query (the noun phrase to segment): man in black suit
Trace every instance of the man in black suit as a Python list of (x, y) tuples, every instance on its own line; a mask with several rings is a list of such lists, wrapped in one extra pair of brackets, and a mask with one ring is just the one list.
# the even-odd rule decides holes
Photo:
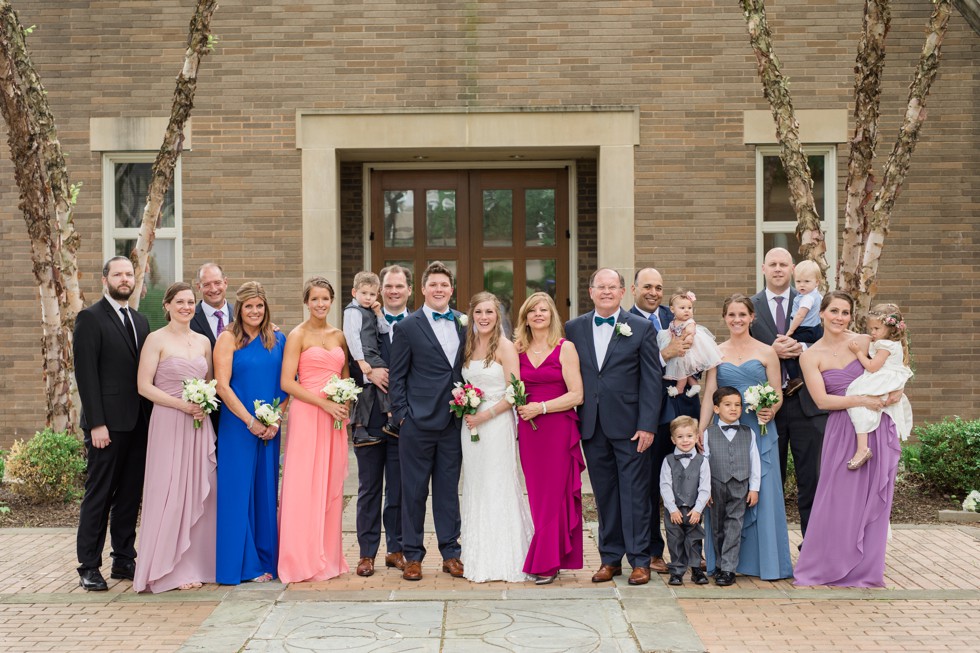
[[(667, 394), (667, 385), (663, 384), (659, 422), (650, 457), (652, 478), (651, 487), (651, 532), (649, 552), (651, 557), (650, 570), (659, 573), (668, 573), (668, 568), (663, 558), (665, 543), (659, 527), (660, 503), (660, 471), (664, 458), (674, 450), (670, 432), (670, 422), (678, 416), (685, 415), (699, 419), (701, 406), (699, 396), (689, 397), (683, 393), (673, 397)], [(668, 327), (674, 317), (671, 311), (661, 304), (663, 297), (663, 282), (661, 274), (655, 268), (642, 268), (636, 272), (632, 289), (634, 304), (632, 313), (650, 321), (656, 334)], [(670, 359), (683, 355), (690, 349), (691, 340), (673, 337), (668, 346), (660, 350), (660, 362), (662, 366)]]
[[(232, 303), (226, 301), (227, 281), (222, 269), (216, 262), (206, 262), (199, 269), (197, 280), (195, 284), (202, 297), (202, 301), (198, 302), (190, 326), (191, 330), (206, 336), (209, 340), (213, 351), (217, 337), (230, 325), (234, 318), (234, 311)], [(218, 409), (209, 414), (215, 433), (217, 433), (220, 419), (220, 404)]]
[[(374, 562), (380, 545), (382, 521), (384, 526), (387, 550), (385, 564), (403, 571), (405, 567), (401, 533), (402, 528), (401, 503), (401, 478), (399, 452), (399, 438), (386, 433), (381, 429), (387, 421), (387, 415), (380, 410), (378, 402), (375, 402), (370, 419), (366, 425), (368, 433), (381, 440), (377, 445), (353, 448), (358, 467), (358, 492), (356, 518), (356, 528), (360, 557), (356, 570), (357, 575), (366, 577), (374, 574)], [(384, 315), (392, 330), (381, 336), (380, 356), (386, 361), (391, 361), (391, 345), (395, 330), (408, 315), (407, 304), (411, 294), (411, 271), (397, 265), (392, 265), (380, 271), (381, 291)], [(350, 365), (351, 374), (362, 384), (373, 383), (383, 390), (388, 390), (389, 370), (383, 367), (373, 368), (366, 379), (361, 378), (360, 369), (355, 365)], [(384, 502), (382, 511), (382, 490), (384, 490)]]
[(100, 570), (108, 522), (112, 552), (111, 578), (132, 580), (135, 572), (135, 549), (136, 523), (141, 501), (147, 445), (147, 429), (151, 404), (140, 397), (137, 390), (137, 373), (140, 351), (149, 333), (149, 324), (144, 316), (128, 307), (128, 300), (135, 286), (134, 268), (129, 259), (117, 256), (106, 262), (102, 274), (104, 298), (77, 314), (74, 333), (75, 374), (82, 406), (81, 422), (88, 458), (85, 491), (81, 505), (77, 538), (80, 584), (87, 591), (103, 591), (108, 588)]
[(620, 305), (625, 293), (625, 280), (616, 270), (600, 269), (593, 273), (588, 289), (595, 309), (566, 323), (566, 335), (579, 352), (585, 402), (578, 409), (583, 447), (599, 515), (599, 547), (601, 566), (592, 578), (592, 582), (606, 582), (622, 574), (622, 559), (625, 555), (633, 569), (629, 579), (631, 585), (647, 584), (650, 578), (651, 486), (653, 479), (649, 449), (659, 422), (663, 373), (653, 327), (650, 321), (622, 309)]
[[(801, 529), (805, 533), (816, 490), (824, 429), (827, 421), (827, 413), (817, 408), (804, 385), (794, 393), (784, 392), (783, 403), (775, 419), (778, 434), (781, 478), (786, 479), (787, 451), (792, 450), (796, 472)], [(790, 286), (795, 265), (789, 252), (781, 248), (775, 248), (766, 253), (762, 269), (766, 287), (751, 298), (756, 314), (749, 331), (754, 338), (773, 347), (781, 361), (799, 358), (804, 346), (785, 334), (792, 319), (791, 308), (797, 292)], [(787, 377), (783, 372), (783, 384), (785, 388)]]
[(444, 571), (455, 577), (463, 577), (459, 540), (461, 527), (458, 488), (462, 461), (461, 421), (449, 411), (453, 383), (462, 381), (462, 361), (464, 333), (456, 312), (448, 308), (454, 286), (452, 272), (438, 260), (427, 267), (422, 277), (423, 307), (405, 318), (394, 331), (389, 388), (393, 422), (400, 425), (399, 448), (402, 484), (402, 541), (406, 563), (402, 578), (413, 581), (422, 579), (421, 563), (425, 553), (423, 542), (426, 505), (430, 480), (432, 485), (433, 515)]

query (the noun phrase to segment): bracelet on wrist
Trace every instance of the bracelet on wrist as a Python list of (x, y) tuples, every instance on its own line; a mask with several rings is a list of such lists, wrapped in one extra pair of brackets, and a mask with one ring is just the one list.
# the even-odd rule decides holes
[(548, 411), (547, 407), (545, 402), (540, 402), (540, 404), (542, 411), (542, 415), (546, 415)]
[(489, 411), (492, 419), (496, 417), (496, 412), (494, 407), (491, 407)]
[(251, 429), (254, 424), (255, 419), (254, 417), (250, 417), (250, 421), (247, 428), (248, 430), (252, 430)]

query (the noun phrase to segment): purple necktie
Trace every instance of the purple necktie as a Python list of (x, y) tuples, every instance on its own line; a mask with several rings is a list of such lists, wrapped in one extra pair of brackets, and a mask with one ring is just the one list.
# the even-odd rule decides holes
[(223, 310), (215, 311), (215, 315), (217, 320), (216, 332), (216, 336), (220, 336), (225, 328), (224, 319), (224, 315)]
[(783, 305), (784, 297), (777, 296), (773, 298), (776, 303), (776, 313), (775, 317), (777, 334), (781, 335), (785, 335), (786, 331), (786, 314)]

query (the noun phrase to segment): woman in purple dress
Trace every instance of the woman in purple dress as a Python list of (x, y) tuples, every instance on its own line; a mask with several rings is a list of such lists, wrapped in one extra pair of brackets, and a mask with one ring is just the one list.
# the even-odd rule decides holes
[(885, 553), (895, 480), (900, 452), (899, 436), (891, 418), (883, 414), (878, 428), (869, 434), (869, 448), (874, 452), (869, 462), (856, 471), (848, 470), (846, 464), (853, 452), (855, 430), (846, 409), (859, 406), (877, 411), (899, 399), (901, 392), (894, 393), (885, 400), (868, 396), (844, 396), (848, 385), (863, 372), (863, 367), (847, 346), (855, 339), (866, 352), (870, 338), (848, 331), (854, 307), (853, 299), (844, 292), (834, 291), (824, 297), (820, 309), (825, 335), (805, 351), (800, 360), (807, 388), (818, 407), (831, 411), (826, 427), (820, 464), (821, 471), (806, 535), (795, 571), (796, 585), (827, 585), (857, 587), (884, 587)]
[(560, 318), (552, 298), (542, 291), (529, 296), (520, 309), (514, 337), (519, 356), (521, 378), (525, 384), (529, 404), (519, 407), (519, 447), (534, 529), (534, 533), (523, 569), (525, 573), (537, 576), (536, 584), (552, 584), (561, 569), (581, 569), (583, 565), (583, 539), (581, 477), (585, 464), (580, 447), (578, 420), (574, 407), (582, 403), (583, 393), (578, 354), (573, 344), (564, 339)]

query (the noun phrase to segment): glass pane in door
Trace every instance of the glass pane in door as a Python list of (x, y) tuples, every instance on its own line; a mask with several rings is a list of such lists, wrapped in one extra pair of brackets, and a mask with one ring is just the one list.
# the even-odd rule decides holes
[(509, 337), (512, 331), (512, 324), (511, 320), (514, 297), (514, 264), (512, 260), (485, 260), (483, 264), (483, 286), (485, 290), (494, 294), (502, 305), (501, 323), (505, 334)]
[(383, 193), (384, 209), (384, 241), (385, 247), (413, 247), (414, 235), (414, 192), (410, 190), (388, 190)]
[(456, 247), (457, 222), (456, 213), (456, 190), (426, 190), (426, 222), (427, 242), (428, 246), (445, 247)]
[(513, 190), (483, 190), (483, 244), (490, 247), (501, 246), (510, 246), (512, 242), (513, 218)]
[(556, 259), (528, 259), (525, 264), (526, 270), (526, 295), (529, 296), (536, 292), (545, 292), (554, 299), (556, 297), (557, 283), (556, 275), (557, 271), (557, 263)]
[(526, 246), (555, 246), (555, 236), (556, 226), (555, 189), (525, 189), (525, 222)]

